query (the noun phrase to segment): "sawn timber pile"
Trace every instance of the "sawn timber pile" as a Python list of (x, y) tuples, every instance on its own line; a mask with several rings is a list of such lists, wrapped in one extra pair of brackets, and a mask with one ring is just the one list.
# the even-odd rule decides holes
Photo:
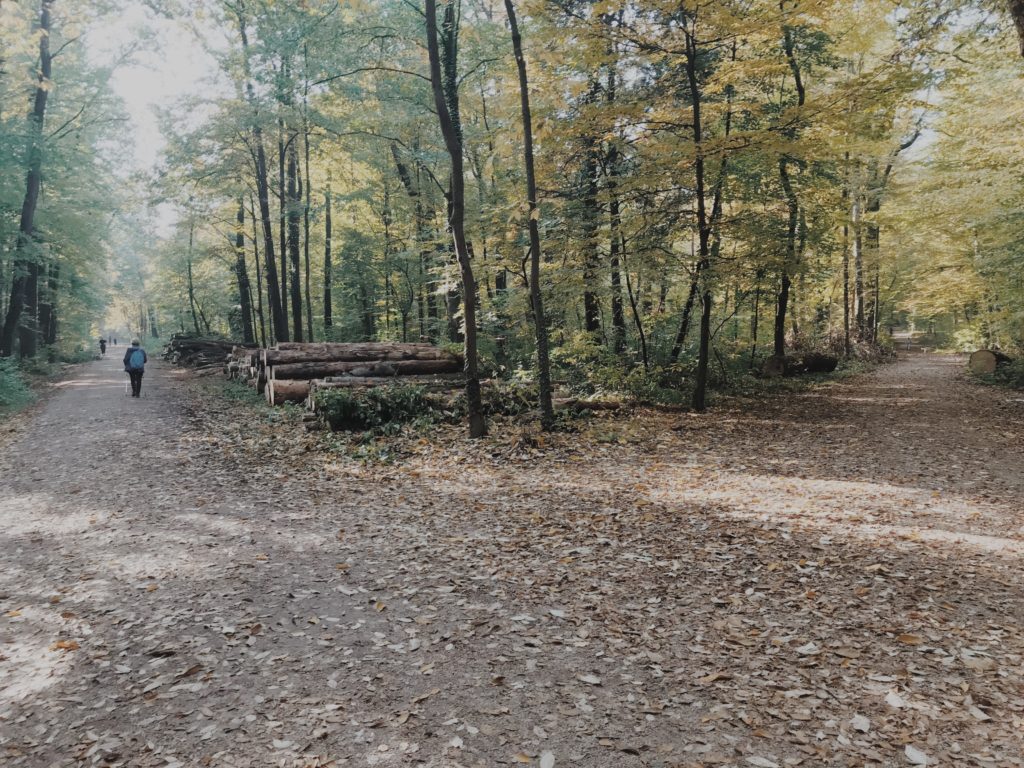
[(350, 380), (355, 386), (373, 386), (398, 380), (421, 384), (441, 383), (455, 389), (462, 383), (456, 375), (462, 371), (462, 357), (432, 345), (389, 342), (336, 343), (307, 343), (288, 342), (279, 344), (276, 348), (259, 350), (248, 354), (248, 372), (251, 383), (273, 405), (311, 401), (311, 393), (327, 379), (335, 386), (343, 386)]
[[(237, 342), (224, 339), (198, 336), (191, 334), (180, 333), (171, 336), (162, 352), (163, 358), (175, 364), (197, 367), (221, 366), (225, 364), (226, 359), (238, 349)], [(250, 348), (249, 352), (256, 351)]]

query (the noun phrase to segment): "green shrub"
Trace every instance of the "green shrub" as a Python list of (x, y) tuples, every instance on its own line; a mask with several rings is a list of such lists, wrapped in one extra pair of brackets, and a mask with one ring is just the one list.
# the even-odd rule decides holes
[(0, 359), (0, 412), (7, 412), (17, 410), (35, 401), (35, 396), (28, 386), (21, 371), (16, 362), (10, 359)]
[(993, 383), (1017, 389), (1024, 389), (1024, 358), (1018, 358), (1010, 362), (999, 365), (994, 373), (984, 377)]
[(443, 415), (443, 410), (438, 399), (428, 395), (423, 387), (395, 384), (386, 386), (363, 388), (339, 388), (319, 391), (316, 395), (317, 411), (321, 413), (333, 431), (351, 431), (366, 430), (383, 431), (424, 418), (437, 418)]
[[(482, 389), (481, 396), (483, 411), (486, 416), (517, 416), (539, 408), (539, 393), (536, 385), (531, 383), (508, 381), (498, 381)], [(460, 390), (448, 407), (445, 415), (453, 420), (464, 418), (467, 413), (465, 390)]]

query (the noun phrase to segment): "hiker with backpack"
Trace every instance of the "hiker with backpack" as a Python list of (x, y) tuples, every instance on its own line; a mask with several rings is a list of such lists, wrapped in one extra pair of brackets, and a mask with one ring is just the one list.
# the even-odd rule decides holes
[(139, 339), (133, 339), (130, 346), (126, 352), (123, 360), (125, 369), (129, 376), (131, 381), (132, 397), (140, 397), (142, 379), (144, 372), (144, 367), (148, 359), (145, 350), (141, 348)]

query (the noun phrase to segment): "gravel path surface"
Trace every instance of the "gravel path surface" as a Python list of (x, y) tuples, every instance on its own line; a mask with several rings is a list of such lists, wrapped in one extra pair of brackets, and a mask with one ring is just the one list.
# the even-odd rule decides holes
[(6, 446), (0, 462), (0, 764), (6, 766), (680, 766), (1024, 765), (1024, 601), (1019, 574), (1024, 541), (1024, 404), (1011, 393), (967, 382), (954, 358), (919, 355), (866, 376), (766, 401), (731, 402), (707, 415), (640, 414), (597, 418), (582, 434), (464, 441), (441, 435), (415, 445), (400, 466), (367, 465), (318, 451), (322, 437), (304, 435), (279, 414), (216, 399), (184, 374), (157, 364), (148, 367), (141, 400), (126, 398), (117, 348), (105, 360), (83, 366)]

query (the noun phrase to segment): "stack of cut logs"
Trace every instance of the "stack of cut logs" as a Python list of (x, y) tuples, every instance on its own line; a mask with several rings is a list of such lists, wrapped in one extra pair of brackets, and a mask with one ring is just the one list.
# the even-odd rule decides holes
[(234, 355), (237, 348), (234, 342), (222, 339), (198, 336), (185, 333), (171, 335), (161, 355), (172, 363), (200, 368), (222, 366), (226, 354)]
[(312, 407), (316, 391), (332, 388), (372, 386), (397, 381), (431, 387), (458, 388), (461, 384), (462, 358), (430, 344), (386, 342), (340, 343), (311, 343), (283, 342), (270, 349), (233, 348), (226, 367), (229, 376), (248, 377), (252, 385), (273, 405), (306, 402)]

